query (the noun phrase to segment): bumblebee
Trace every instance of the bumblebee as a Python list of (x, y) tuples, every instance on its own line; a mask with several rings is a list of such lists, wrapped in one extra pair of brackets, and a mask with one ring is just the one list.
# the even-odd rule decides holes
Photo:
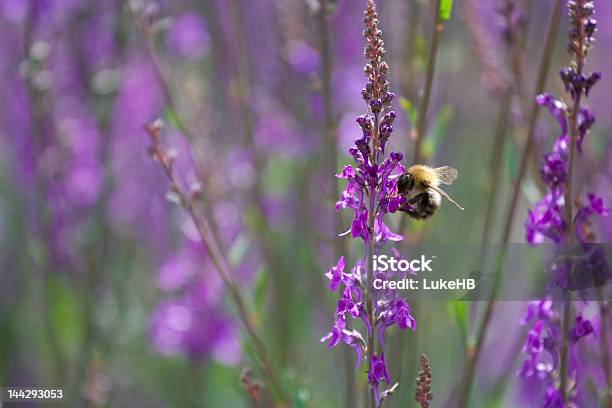
[(405, 204), (400, 207), (400, 211), (404, 212), (413, 219), (425, 219), (433, 215), (441, 205), (442, 197), (446, 198), (460, 209), (465, 210), (445, 192), (440, 188), (440, 184), (450, 185), (458, 176), (458, 171), (452, 167), (446, 166), (434, 168), (424, 165), (413, 165), (403, 174), (398, 178), (397, 185), (397, 190), (398, 194), (405, 196), (407, 200)]

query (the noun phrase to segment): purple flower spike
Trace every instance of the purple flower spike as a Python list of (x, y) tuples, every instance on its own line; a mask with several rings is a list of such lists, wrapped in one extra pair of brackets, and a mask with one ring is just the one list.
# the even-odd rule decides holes
[[(380, 406), (380, 401), (390, 395), (390, 391), (379, 393), (379, 384), (383, 379), (388, 385), (390, 381), (384, 360), (384, 335), (386, 330), (395, 325), (402, 329), (415, 329), (416, 323), (405, 300), (400, 298), (394, 290), (374, 290), (373, 285), (372, 257), (378, 254), (388, 241), (401, 241), (404, 237), (390, 230), (385, 217), (409, 206), (405, 196), (398, 194), (397, 179), (404, 171), (402, 164), (403, 154), (399, 152), (386, 153), (385, 147), (393, 133), (393, 123), (397, 115), (391, 108), (394, 95), (389, 88), (389, 66), (383, 59), (385, 51), (381, 31), (378, 26), (378, 14), (373, 0), (369, 0), (364, 15), (366, 47), (364, 51), (367, 61), (364, 70), (367, 80), (361, 94), (367, 106), (367, 112), (357, 117), (356, 121), (363, 134), (348, 151), (355, 164), (344, 166), (340, 174), (335, 175), (338, 179), (346, 180), (346, 186), (336, 204), (336, 210), (350, 209), (353, 216), (350, 227), (341, 236), (348, 235), (363, 242), (363, 255), (356, 262), (350, 273), (344, 273), (345, 263), (344, 256), (324, 275), (330, 280), (329, 287), (335, 291), (343, 285), (334, 316), (334, 328), (322, 339), (330, 348), (343, 341), (358, 353), (358, 365), (365, 345), (369, 343), (368, 356), (368, 379), (372, 396), (376, 401), (376, 407)], [(345, 328), (347, 318), (351, 318), (363, 328), (368, 340), (362, 343), (356, 339), (360, 337), (355, 329), (352, 335)], [(388, 279), (389, 275), (382, 273), (375, 278)], [(373, 354), (375, 350), (380, 350), (380, 354)]]
[[(573, 60), (570, 65), (560, 70), (560, 77), (571, 99), (570, 108), (549, 93), (536, 96), (536, 103), (547, 108), (560, 125), (561, 132), (555, 141), (551, 152), (544, 154), (540, 170), (541, 179), (548, 188), (546, 195), (529, 210), (525, 224), (526, 241), (534, 246), (548, 240), (553, 242), (559, 259), (549, 263), (549, 268), (552, 278), (548, 288), (566, 290), (570, 288), (591, 288), (603, 285), (611, 277), (602, 249), (592, 244), (597, 240), (591, 226), (594, 215), (606, 216), (608, 212), (601, 198), (592, 193), (588, 193), (587, 200), (570, 196), (572, 175), (569, 163), (574, 147), (581, 155), (586, 136), (595, 122), (595, 117), (590, 109), (581, 104), (601, 77), (599, 71), (589, 74), (583, 73), (587, 55), (594, 40), (593, 36), (596, 31), (596, 22), (592, 17), (594, 9), (592, 0), (568, 0), (567, 5), (570, 22), (568, 49)], [(527, 355), (518, 373), (524, 378), (536, 376), (543, 383), (546, 390), (543, 403), (543, 407), (558, 408), (576, 406), (580, 396), (578, 374), (581, 368), (577, 361), (573, 361), (575, 343), (594, 332), (592, 322), (577, 313), (574, 327), (567, 331), (560, 324), (570, 311), (554, 311), (559, 306), (548, 299), (530, 302), (521, 324), (532, 324), (522, 351)], [(567, 244), (579, 243), (576, 250), (581, 252), (568, 254)], [(571, 219), (565, 214), (572, 214), (574, 202), (578, 203), (575, 217)], [(575, 133), (569, 134), (568, 129)]]

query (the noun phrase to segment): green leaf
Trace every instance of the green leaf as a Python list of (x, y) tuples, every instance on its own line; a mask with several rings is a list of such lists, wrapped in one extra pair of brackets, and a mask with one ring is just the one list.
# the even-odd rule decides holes
[(181, 122), (180, 118), (174, 110), (170, 107), (165, 108), (163, 116), (166, 122), (172, 127), (182, 132), (183, 132), (182, 122)]
[(286, 193), (292, 186), (295, 180), (295, 162), (291, 160), (286, 160), (279, 157), (271, 156), (268, 160), (262, 178), (265, 182), (265, 188), (268, 192), (281, 194), (284, 196)]
[(247, 233), (241, 233), (234, 242), (230, 248), (228, 252), (228, 260), (231, 266), (235, 267), (239, 266), (250, 245), (250, 238)]
[[(82, 333), (81, 329), (82, 317), (81, 313), (83, 307), (79, 303), (75, 296), (74, 292), (66, 282), (59, 278), (50, 278), (44, 290), (47, 291), (49, 306), (49, 313), (52, 325), (60, 345), (66, 353), (77, 349), (78, 345), (82, 343)], [(90, 296), (87, 301), (93, 301)]]
[(449, 20), (451, 16), (451, 15), (453, 0), (438, 0), (440, 1), (439, 10), (439, 20), (444, 21)]
[(448, 301), (447, 305), (449, 316), (454, 319), (460, 330), (462, 335), (463, 339), (467, 339), (469, 321), (468, 314), (468, 302), (456, 301)]
[(440, 108), (434, 120), (433, 133), (433, 137), (437, 144), (442, 141), (443, 138), (446, 133), (446, 130), (450, 121), (453, 116), (453, 109), (449, 106), (444, 105)]
[(256, 312), (261, 315), (264, 307), (269, 284), (269, 274), (266, 269), (261, 269), (258, 273), (255, 279), (254, 287), (253, 292), (253, 296)]
[(431, 157), (444, 140), (447, 133), (446, 131), (454, 112), (452, 108), (448, 106), (442, 106), (437, 112), (433, 121), (432, 128), (430, 132), (423, 142), (422, 151), (424, 157)]
[(409, 100), (403, 97), (400, 97), (399, 104), (400, 102), (400, 107), (404, 110), (407, 116), (409, 122), (414, 125), (416, 122), (417, 115), (418, 113), (414, 106), (413, 106)]
[(506, 143), (505, 153), (506, 155), (505, 160), (506, 158), (506, 165), (507, 171), (510, 176), (512, 180), (516, 180), (518, 173), (518, 159), (515, 145), (510, 139)]

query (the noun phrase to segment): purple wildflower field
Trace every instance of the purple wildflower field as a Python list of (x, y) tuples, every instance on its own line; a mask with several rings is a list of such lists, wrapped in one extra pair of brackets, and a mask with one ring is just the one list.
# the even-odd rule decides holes
[(612, 81), (612, 3), (601, 0), (131, 0), (0, 0), (0, 303), (0, 406), (146, 407), (553, 408), (612, 408), (611, 262), (612, 258)]

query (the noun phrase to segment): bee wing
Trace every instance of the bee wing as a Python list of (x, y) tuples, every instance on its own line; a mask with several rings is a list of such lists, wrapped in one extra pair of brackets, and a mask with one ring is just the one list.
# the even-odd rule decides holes
[(437, 187), (431, 186), (432, 185), (428, 186), (428, 187), (437, 192), (443, 196), (447, 199), (452, 203), (458, 207), (459, 209), (463, 210), (465, 209), (461, 206), (455, 201), (443, 190)]
[(440, 182), (443, 184), (449, 185), (453, 183), (458, 176), (458, 171), (454, 168), (447, 166), (438, 167), (433, 169), (437, 176)]

